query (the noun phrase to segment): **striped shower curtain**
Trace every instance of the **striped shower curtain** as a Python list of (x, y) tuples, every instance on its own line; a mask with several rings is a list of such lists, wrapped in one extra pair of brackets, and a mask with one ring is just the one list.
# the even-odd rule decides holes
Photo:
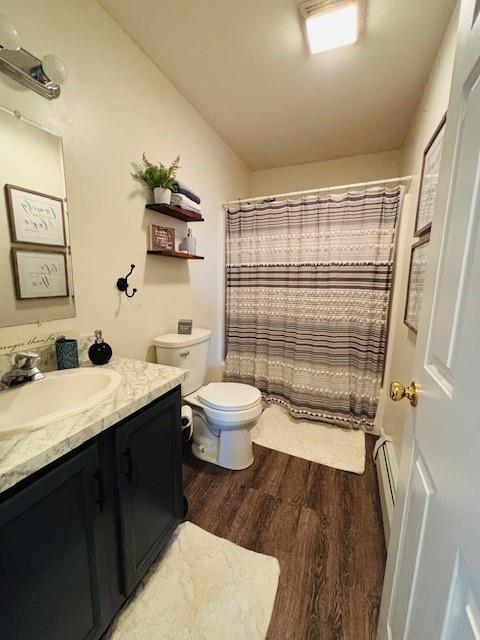
[(283, 404), (294, 417), (315, 420), (343, 427), (372, 429), (381, 385), (385, 354), (387, 318), (391, 284), (396, 223), (400, 205), (400, 187), (284, 201), (267, 201), (230, 208), (227, 213), (226, 319), (226, 380), (251, 384), (259, 388), (266, 400)]

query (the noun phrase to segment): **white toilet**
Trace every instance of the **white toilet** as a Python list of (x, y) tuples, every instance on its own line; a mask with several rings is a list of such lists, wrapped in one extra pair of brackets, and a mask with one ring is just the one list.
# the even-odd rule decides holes
[(238, 470), (248, 468), (253, 462), (253, 450), (250, 431), (262, 413), (261, 391), (252, 386), (238, 383), (218, 382), (203, 385), (207, 367), (208, 347), (211, 335), (209, 329), (193, 329), (191, 336), (172, 333), (157, 337), (154, 341), (156, 348), (158, 363), (188, 369), (188, 374), (182, 385), (182, 400), (193, 408), (193, 438), (192, 451), (196, 457), (229, 469)]

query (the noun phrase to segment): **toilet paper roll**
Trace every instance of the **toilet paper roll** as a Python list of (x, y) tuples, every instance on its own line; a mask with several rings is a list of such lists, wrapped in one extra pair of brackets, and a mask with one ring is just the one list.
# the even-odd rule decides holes
[(187, 441), (191, 439), (193, 432), (193, 417), (192, 408), (187, 405), (183, 405), (181, 412), (181, 418), (182, 432), (184, 436), (184, 440)]

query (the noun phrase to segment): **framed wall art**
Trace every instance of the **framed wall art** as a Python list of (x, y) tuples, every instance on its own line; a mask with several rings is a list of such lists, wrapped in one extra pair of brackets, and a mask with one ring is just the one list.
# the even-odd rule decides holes
[(154, 224), (150, 224), (149, 229), (149, 250), (154, 251), (166, 251), (173, 252), (175, 249), (175, 229)]
[(17, 300), (48, 298), (68, 297), (69, 293), (67, 271), (66, 256), (63, 251), (47, 251), (32, 249), (18, 249), (12, 248), (12, 262)]
[(5, 190), (11, 237), (13, 243), (66, 247), (66, 240), (63, 199), (57, 197), (30, 190), (20, 187), (7, 184)]
[(412, 247), (408, 282), (407, 297), (404, 318), (404, 322), (410, 330), (417, 334), (422, 304), (427, 263), (430, 234), (426, 234), (417, 242)]
[(433, 135), (424, 151), (419, 194), (417, 209), (414, 235), (418, 237), (430, 230), (433, 218), (437, 190), (440, 166), (444, 139), (446, 120), (446, 115), (445, 115)]

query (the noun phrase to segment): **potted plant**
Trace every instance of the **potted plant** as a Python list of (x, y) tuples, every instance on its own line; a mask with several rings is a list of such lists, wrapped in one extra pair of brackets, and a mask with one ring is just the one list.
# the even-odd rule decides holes
[(134, 171), (131, 175), (134, 180), (140, 183), (145, 187), (153, 190), (154, 198), (154, 202), (158, 204), (170, 204), (171, 192), (172, 187), (175, 182), (176, 173), (179, 167), (180, 156), (178, 156), (168, 168), (162, 163), (155, 164), (150, 162), (143, 152), (142, 160), (142, 164), (133, 163)]

